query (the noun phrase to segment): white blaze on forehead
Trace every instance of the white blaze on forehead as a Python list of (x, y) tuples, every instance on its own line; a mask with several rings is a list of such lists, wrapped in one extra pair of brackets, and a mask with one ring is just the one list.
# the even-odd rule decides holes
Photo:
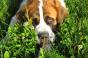
[(50, 26), (47, 25), (44, 20), (43, 15), (43, 8), (42, 10), (43, 5), (43, 1), (41, 0), (39, 0), (39, 7), (38, 5), (39, 10), (40, 20), (39, 25), (35, 26), (37, 27), (35, 28), (37, 33), (42, 32), (48, 32), (49, 33), (49, 37), (50, 41), (52, 41), (53, 43), (55, 35), (54, 34), (52, 31), (52, 28), (51, 30)]
[(39, 11), (40, 19), (40, 23), (43, 23), (41, 24), (45, 23), (44, 20), (43, 15), (43, 11), (42, 6), (43, 8), (43, 4), (42, 0), (39, 0), (39, 4), (38, 8), (39, 6)]

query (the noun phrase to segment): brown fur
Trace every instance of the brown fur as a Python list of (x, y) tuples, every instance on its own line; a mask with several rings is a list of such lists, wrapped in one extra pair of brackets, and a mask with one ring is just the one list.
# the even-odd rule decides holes
[[(57, 23), (62, 23), (64, 19), (67, 15), (68, 13), (66, 8), (62, 7), (59, 1), (57, 0), (43, 0), (43, 5), (44, 3), (43, 7), (44, 13), (44, 17), (47, 16), (51, 17), (55, 20), (54, 21), (55, 26)], [(28, 10), (28, 14), (30, 18), (33, 17), (38, 17), (39, 16), (38, 13), (38, 2), (39, 4), (38, 0), (28, 0), (26, 4), (22, 6), (22, 7), (16, 14), (18, 19), (21, 19), (23, 15), (24, 16), (27, 12)]]

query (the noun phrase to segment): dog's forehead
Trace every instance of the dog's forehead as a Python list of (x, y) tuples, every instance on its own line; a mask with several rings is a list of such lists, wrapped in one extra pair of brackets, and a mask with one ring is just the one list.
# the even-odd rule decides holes
[[(35, 26), (37, 26), (39, 23), (42, 23), (42, 26), (44, 26), (44, 24), (47, 24), (50, 25), (51, 23), (52, 25), (56, 25), (57, 23), (56, 23), (56, 20), (53, 18), (43, 13), (44, 12), (42, 7), (44, 6), (42, 4), (41, 5), (39, 4), (38, 8), (39, 7), (38, 11), (33, 14), (33, 21), (35, 21), (34, 24), (36, 24)], [(42, 6), (40, 7), (40, 6)], [(39, 9), (41, 9), (39, 10)], [(37, 24), (36, 24), (37, 23)], [(50, 27), (51, 27), (51, 26)]]
[[(22, 9), (22, 7), (25, 7), (23, 6), (22, 5), (25, 5), (26, 6), (28, 11), (29, 17), (36, 18), (38, 19), (35, 21), (39, 21), (39, 23), (41, 19), (39, 18), (41, 17), (39, 11), (39, 9), (38, 8), (41, 2), (42, 1), (42, 5), (41, 3), (42, 7), (41, 7), (43, 10), (43, 17), (44, 19), (42, 20), (48, 19), (45, 17), (49, 16), (49, 17), (54, 19), (55, 22), (53, 23), (56, 24), (63, 19), (64, 19), (65, 13), (66, 13), (65, 9), (66, 7), (64, 1), (64, 0), (23, 0), (25, 1), (21, 6), (21, 8), (19, 9)], [(24, 11), (25, 13), (25, 9), (23, 8), (24, 10), (21, 11)], [(29, 2), (30, 2), (30, 3), (29, 4)], [(60, 8), (61, 8), (61, 9), (60, 10)]]

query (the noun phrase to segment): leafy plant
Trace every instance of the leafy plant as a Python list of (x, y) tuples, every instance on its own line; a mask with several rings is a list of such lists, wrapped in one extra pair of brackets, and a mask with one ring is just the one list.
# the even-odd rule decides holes
[[(64, 23), (60, 25), (61, 29), (60, 27), (60, 32), (58, 32), (56, 33), (57, 37), (57, 39), (55, 43), (54, 44), (53, 49), (49, 50), (51, 51), (46, 51), (42, 49), (40, 52), (41, 53), (40, 58), (88, 58), (88, 16), (87, 18), (88, 14), (88, 0), (65, 0), (66, 4), (68, 8), (69, 14), (67, 18), (65, 19)], [(32, 25), (30, 20), (28, 18), (28, 22), (29, 22), (31, 23), (27, 23), (21, 24), (22, 25), (17, 24), (13, 27), (10, 27), (8, 28), (9, 24), (11, 18), (15, 13), (19, 7), (18, 8), (18, 4), (23, 0), (0, 0), (0, 58), (7, 58), (5, 57), (10, 58), (34, 58), (35, 53), (35, 49), (37, 36), (35, 32), (34, 27)], [(7, 35), (4, 40), (5, 33), (6, 35), (7, 33)], [(8, 31), (6, 30), (8, 29)]]
[[(17, 57), (18, 58), (18, 57), (21, 57), (21, 58), (29, 58), (29, 57), (34, 57), (34, 54), (35, 54), (36, 39), (37, 37), (36, 37), (36, 34), (34, 30), (34, 27), (31, 25), (28, 24), (28, 22), (21, 26), (17, 24), (14, 27), (9, 27), (7, 36), (6, 36), (6, 39), (4, 39), (1, 41), (3, 43), (0, 46), (1, 47), (2, 51), (5, 51), (2, 54), (6, 54), (6, 51), (8, 51), (9, 52), (11, 57)], [(31, 55), (31, 54), (33, 54)], [(32, 55), (33, 55), (33, 56)]]

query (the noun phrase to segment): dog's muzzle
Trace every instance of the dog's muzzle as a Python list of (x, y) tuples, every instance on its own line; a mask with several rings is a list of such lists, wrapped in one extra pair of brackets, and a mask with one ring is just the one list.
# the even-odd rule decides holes
[(50, 27), (46, 25), (45, 27), (44, 25), (42, 26), (38, 25), (36, 29), (36, 31), (38, 35), (38, 42), (41, 47), (45, 47), (49, 44), (53, 42), (54, 42), (55, 38), (55, 35)]
[(43, 47), (49, 43), (49, 39), (48, 41), (49, 37), (49, 34), (46, 32), (40, 32), (38, 35), (40, 42), (41, 43), (39, 43), (41, 47)]

